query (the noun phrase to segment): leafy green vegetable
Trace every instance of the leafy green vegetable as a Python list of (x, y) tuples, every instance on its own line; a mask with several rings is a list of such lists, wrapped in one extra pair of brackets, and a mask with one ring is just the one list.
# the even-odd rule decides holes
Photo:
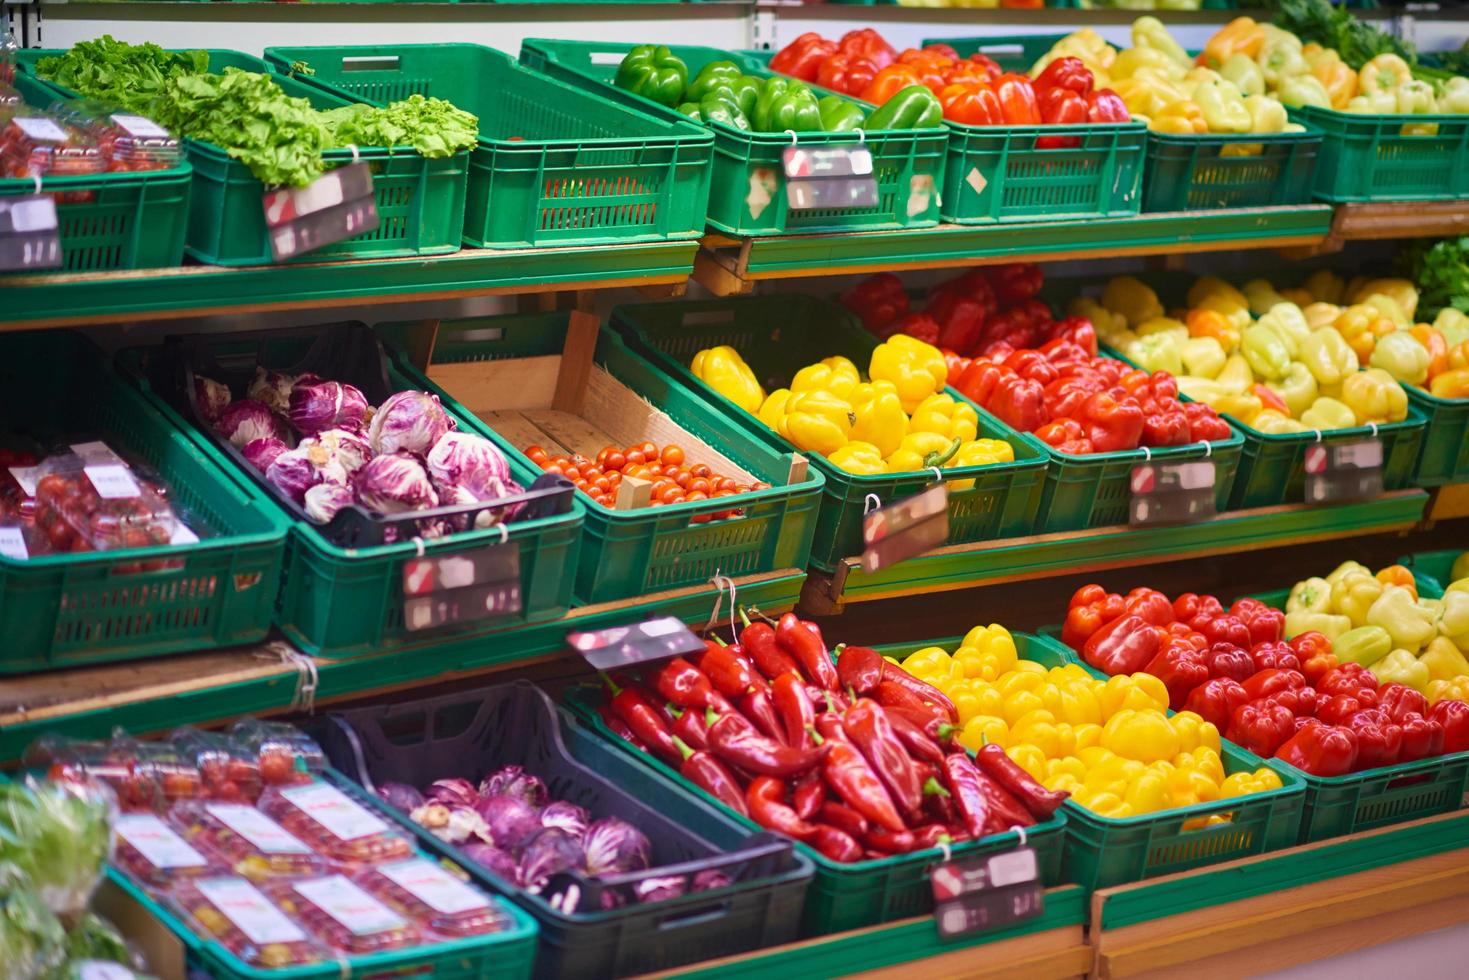
[(208, 71), (208, 53), (202, 50), (170, 52), (152, 43), (136, 45), (118, 41), (109, 34), (93, 40), (79, 42), (62, 55), (43, 58), (36, 63), (36, 71), (42, 77), (79, 92), (134, 111), (146, 111), (168, 81), (183, 75), (202, 73)]
[(126, 942), (112, 923), (92, 912), (86, 912), (68, 932), (65, 943), (66, 958), (70, 962), (88, 960), (113, 962), (134, 968), (139, 965)]
[(0, 784), (0, 862), (11, 862), (31, 879), (40, 898), (57, 914), (75, 915), (85, 907), (100, 876), (103, 862), (111, 851), (111, 794), (87, 785), (66, 785), (42, 781), (30, 781), (26, 784)]
[(1274, 9), (1276, 25), (1295, 34), (1305, 43), (1313, 42), (1336, 50), (1347, 65), (1358, 70), (1376, 55), (1387, 53), (1396, 54), (1411, 62), (1416, 62), (1416, 53), (1413, 46), (1359, 19), (1343, 6), (1334, 6), (1327, 0), (1274, 0), (1265, 4), (1267, 9)]
[(1441, 308), (1452, 307), (1469, 314), (1469, 235), (1432, 242), (1427, 240), (1418, 242), (1401, 252), (1398, 261), (1400, 271), (1412, 279), (1420, 289), (1419, 319), (1431, 319)]
[(407, 99), (379, 108), (359, 104), (334, 109), (319, 114), (330, 146), (339, 148), (351, 145), (385, 147), (411, 146), (425, 158), (443, 158), (473, 147), (477, 142), (478, 118), (444, 100), (413, 94)]
[(21, 977), (40, 976), (60, 965), (64, 958), (64, 929), (56, 916), (40, 899), (27, 875), (13, 864), (0, 862), (0, 977)]

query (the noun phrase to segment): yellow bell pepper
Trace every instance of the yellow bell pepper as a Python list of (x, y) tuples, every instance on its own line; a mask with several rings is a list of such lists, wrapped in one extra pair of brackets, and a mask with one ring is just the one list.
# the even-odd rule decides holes
[(832, 356), (800, 369), (793, 378), (790, 387), (793, 392), (816, 390), (826, 390), (845, 400), (854, 401), (852, 396), (860, 381), (859, 371), (853, 362), (842, 356)]
[(1006, 744), (1006, 751), (1014, 761), (1035, 778), (1040, 779), (1044, 778), (1048, 760), (1043, 752), (1036, 746), (1020, 743)]
[(901, 441), (897, 449), (886, 458), (887, 472), (903, 473), (914, 472), (944, 465), (955, 455), (962, 444), (958, 439), (949, 439), (935, 432), (909, 432)]
[(1358, 370), (1359, 362), (1356, 353), (1346, 342), (1339, 331), (1333, 327), (1324, 327), (1309, 333), (1301, 342), (1298, 353), (1300, 359), (1307, 367), (1319, 385), (1331, 385), (1339, 383)]
[(968, 403), (957, 400), (946, 392), (939, 392), (927, 398), (913, 411), (907, 430), (915, 432), (935, 432), (951, 439), (956, 438), (967, 441), (976, 439), (978, 420), (977, 413)]
[(1368, 624), (1368, 612), (1382, 594), (1384, 585), (1366, 569), (1353, 570), (1330, 584), (1329, 611), (1349, 617), (1354, 627), (1360, 627)]
[(1342, 311), (1333, 325), (1356, 354), (1360, 362), (1369, 359), (1379, 338), (1395, 331), (1396, 325), (1375, 308), (1362, 304), (1353, 304)]
[[(962, 655), (967, 651), (973, 651), (981, 658), (982, 668), (979, 676), (991, 681), (1015, 668), (1018, 661), (1017, 649), (1012, 634), (1004, 627), (997, 624), (992, 624), (986, 627), (975, 626), (963, 637), (958, 654)], [(973, 676), (966, 669), (966, 675)]]
[(1430, 362), (1430, 354), (1426, 346), (1406, 330), (1400, 330), (1379, 339), (1368, 362), (1373, 368), (1381, 368), (1402, 383), (1420, 386), (1427, 381)]
[(1370, 422), (1400, 421), (1407, 417), (1407, 397), (1401, 386), (1386, 372), (1376, 368), (1368, 368), (1344, 379), (1342, 383), (1342, 401), (1355, 413), (1357, 424), (1366, 424)]
[(1164, 315), (1164, 309), (1156, 293), (1151, 287), (1132, 276), (1117, 276), (1108, 281), (1100, 299), (1100, 306), (1122, 316), (1128, 325), (1136, 325)]
[(1380, 587), (1380, 592), (1365, 614), (1365, 624), (1379, 626), (1388, 631), (1394, 648), (1401, 648), (1415, 654), (1437, 634), (1436, 617), (1431, 608), (1416, 600), (1411, 592), (1399, 586)]
[(1337, 429), (1350, 428), (1358, 424), (1353, 409), (1340, 400), (1326, 396), (1319, 396), (1298, 420), (1305, 429), (1327, 431)]
[(1219, 69), (1220, 75), (1233, 83), (1247, 97), (1253, 95), (1263, 95), (1265, 91), (1265, 78), (1256, 62), (1244, 54), (1237, 52), (1225, 59)]
[(976, 715), (966, 720), (957, 738), (961, 745), (976, 752), (986, 744), (997, 744), (1009, 750), (1019, 746), (1012, 746), (1009, 736), (1008, 726), (1002, 718), (988, 715)]
[(1385, 296), (1392, 300), (1401, 315), (1394, 318), (1401, 324), (1410, 325), (1416, 312), (1419, 299), (1419, 290), (1410, 280), (1395, 277), (1369, 279), (1357, 287), (1350, 298), (1353, 303), (1365, 303), (1374, 295)]
[(1192, 766), (1177, 766), (1169, 776), (1169, 781), (1171, 794), (1170, 807), (1190, 806), (1198, 803), (1211, 802), (1219, 797), (1219, 784)]
[(1469, 316), (1453, 307), (1445, 307), (1439, 313), (1432, 324), (1433, 328), (1442, 334), (1448, 347), (1452, 349), (1462, 343), (1469, 340)]
[(1168, 719), (1179, 738), (1179, 752), (1191, 752), (1201, 747), (1207, 747), (1219, 751), (1220, 737), (1216, 726), (1192, 711), (1180, 711)]
[(1184, 370), (1187, 374), (1203, 378), (1214, 378), (1221, 372), (1226, 363), (1227, 355), (1218, 340), (1212, 337), (1191, 337), (1180, 346), (1180, 353)]
[(1166, 53), (1155, 48), (1137, 46), (1120, 51), (1109, 71), (1114, 83), (1133, 78), (1140, 69), (1149, 68), (1169, 77), (1182, 78), (1189, 67), (1174, 60)]
[(1208, 40), (1198, 60), (1202, 65), (1217, 68), (1232, 54), (1241, 52), (1252, 59), (1256, 59), (1265, 41), (1265, 32), (1259, 23), (1248, 17), (1239, 17), (1226, 24)]
[(1225, 778), (1222, 762), (1218, 749), (1207, 746), (1201, 746), (1187, 752), (1182, 752), (1174, 758), (1173, 763), (1177, 768), (1193, 769), (1203, 774), (1217, 785)]
[(857, 385), (853, 399), (853, 422), (849, 439), (869, 444), (876, 450), (879, 469), (873, 472), (882, 472), (884, 468), (883, 460), (897, 450), (909, 430), (909, 419), (891, 382), (880, 381), (865, 385)]
[(1469, 677), (1460, 676), (1455, 678), (1430, 680), (1425, 692), (1431, 704), (1443, 699), (1458, 700), (1469, 702)]
[(792, 393), (786, 404), (784, 413), (778, 420), (776, 431), (800, 449), (828, 456), (842, 447), (849, 440), (854, 420), (854, 414), (850, 404), (824, 388)]
[[(946, 469), (959, 467), (1013, 462), (1015, 458), (1013, 446), (1002, 440), (985, 438), (969, 440), (961, 445), (958, 450), (942, 467)], [(972, 489), (975, 484), (974, 478), (947, 480), (950, 492), (956, 492)]]
[(1271, 282), (1263, 278), (1258, 278), (1247, 281), (1242, 285), (1241, 290), (1244, 294), (1248, 303), (1250, 311), (1254, 316), (1262, 316), (1269, 311), (1271, 307), (1279, 303), (1287, 302)]
[(1360, 114), (1397, 114), (1397, 100), (1395, 94), (1390, 91), (1380, 91), (1369, 93), (1362, 91), (1359, 81), (1358, 94), (1349, 100), (1342, 111)]
[(1131, 39), (1135, 48), (1146, 48), (1160, 51), (1180, 67), (1185, 70), (1193, 66), (1193, 60), (1171, 35), (1163, 23), (1156, 17), (1145, 15), (1134, 20), (1130, 32)]
[(1101, 817), (1116, 819), (1121, 819), (1136, 815), (1135, 811), (1116, 794), (1111, 792), (1093, 792), (1083, 786), (1083, 790), (1072, 796), (1073, 801)]
[(1322, 327), (1334, 325), (1343, 312), (1343, 308), (1331, 303), (1317, 301), (1309, 304), (1302, 309), (1303, 315), (1310, 329), (1314, 330)]
[(1172, 795), (1168, 777), (1159, 771), (1150, 771), (1141, 775), (1129, 786), (1124, 798), (1124, 803), (1129, 806), (1134, 814), (1148, 813), (1166, 809), (1172, 805)]
[(1274, 305), (1260, 317), (1258, 322), (1271, 327), (1280, 335), (1292, 357), (1297, 356), (1302, 343), (1312, 332), (1300, 307), (1293, 302), (1284, 301)]
[[(1091, 321), (1099, 339), (1113, 346), (1125, 346), (1119, 339), (1128, 332), (1128, 322), (1125, 316), (1104, 306), (1095, 299), (1088, 297), (1079, 297), (1072, 300), (1067, 309), (1067, 315), (1083, 317)], [(1158, 308), (1161, 314), (1161, 304)]]
[(1399, 683), (1426, 694), (1430, 679), (1428, 667), (1417, 660), (1411, 652), (1405, 649), (1396, 649), (1373, 665), (1372, 672), (1380, 683)]
[(1185, 301), (1191, 307), (1204, 307), (1212, 301), (1220, 301), (1226, 307), (1233, 309), (1248, 309), (1249, 298), (1246, 293), (1231, 283), (1217, 276), (1206, 275), (1195, 279), (1185, 295)]
[(1294, 108), (1310, 106), (1328, 110), (1332, 107), (1330, 95), (1321, 81), (1312, 74), (1305, 74), (1282, 79), (1275, 94), (1282, 104)]
[(865, 441), (851, 440), (828, 455), (829, 462), (847, 472), (862, 475), (875, 475), (885, 472), (885, 462), (877, 446)]
[(1276, 772), (1266, 767), (1262, 767), (1252, 772), (1240, 772), (1232, 774), (1223, 780), (1219, 788), (1219, 799), (1229, 799), (1282, 788), (1283, 784)]
[[(1203, 108), (1195, 101), (1184, 99), (1170, 102), (1150, 114), (1149, 130), (1156, 132), (1178, 135), (1197, 135), (1210, 132), (1210, 122), (1205, 116)], [(1241, 110), (1246, 112), (1241, 102)]]
[(1160, 710), (1124, 708), (1111, 716), (1103, 727), (1101, 746), (1120, 756), (1146, 763), (1171, 759), (1179, 753), (1181, 746), (1180, 736)]
[(784, 415), (786, 406), (792, 394), (789, 389), (781, 388), (771, 392), (764, 400), (757, 413), (759, 420), (773, 430), (777, 429), (780, 418)]
[(1365, 94), (1381, 92), (1395, 92), (1405, 83), (1412, 80), (1411, 69), (1401, 57), (1389, 53), (1376, 56), (1364, 64), (1359, 72), (1359, 89)]
[(1317, 631), (1334, 641), (1352, 628), (1351, 620), (1344, 615), (1308, 610), (1300, 610), (1286, 613), (1285, 632), (1288, 638), (1310, 631)]
[(1431, 641), (1420, 656), (1419, 661), (1428, 669), (1430, 681), (1448, 680), (1457, 677), (1469, 675), (1469, 660), (1448, 636), (1438, 636)]
[(1342, 110), (1357, 93), (1358, 85), (1357, 73), (1342, 61), (1338, 53), (1332, 49), (1321, 49), (1321, 54), (1313, 59), (1307, 58), (1311, 74), (1322, 84), (1328, 95), (1333, 109)]
[(1299, 361), (1293, 361), (1289, 367), (1285, 378), (1266, 382), (1267, 386), (1285, 402), (1292, 418), (1298, 417), (1306, 411), (1316, 399), (1319, 393), (1317, 381), (1307, 366)]
[[(1250, 115), (1251, 121), (1250, 133), (1266, 134), (1283, 132), (1289, 124), (1285, 106), (1276, 99), (1265, 95), (1253, 94), (1244, 97), (1244, 104)], [(1257, 155), (1261, 150), (1254, 150), (1249, 154), (1239, 155)], [(1251, 148), (1260, 144), (1249, 144)]]
[(873, 381), (890, 380), (895, 386), (904, 411), (911, 413), (928, 397), (944, 388), (947, 378), (947, 367), (943, 355), (936, 347), (904, 334), (895, 334), (872, 351), (868, 372)]
[(748, 412), (753, 414), (759, 411), (765, 399), (765, 393), (748, 365), (733, 347), (722, 345), (697, 352), (691, 363), (692, 373), (716, 391)]

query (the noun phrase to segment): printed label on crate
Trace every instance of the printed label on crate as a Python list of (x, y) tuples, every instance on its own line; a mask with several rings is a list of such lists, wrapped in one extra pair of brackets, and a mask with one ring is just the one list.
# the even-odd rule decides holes
[(59, 236), (59, 224), (55, 201), (50, 194), (30, 194), (0, 198), (0, 270), (15, 271), (49, 269), (62, 265), (62, 253)]
[(97, 440), (69, 445), (70, 450), (88, 463), (120, 463), (121, 459), (105, 442)]
[(29, 555), (22, 529), (17, 526), (0, 527), (0, 555), (17, 560), (27, 560)]
[(1383, 448), (1380, 439), (1369, 438), (1347, 442), (1312, 444), (1306, 448), (1304, 459), (1305, 480), (1304, 489), (1306, 503), (1322, 503), (1376, 496), (1383, 492)]
[(67, 133), (55, 121), (42, 117), (16, 117), (11, 120), (25, 135), (32, 139), (50, 142), (66, 142), (69, 138)]
[(166, 869), (204, 866), (207, 860), (180, 835), (154, 814), (125, 814), (118, 817), (115, 827), (119, 838), (125, 841), (135, 849), (155, 867)]
[(252, 807), (239, 804), (224, 804), (212, 803), (206, 805), (207, 812), (262, 852), (272, 854), (311, 854), (311, 849), (264, 814)]
[(136, 115), (120, 113), (115, 113), (109, 118), (119, 127), (133, 137), (142, 138), (168, 138), (170, 135), (166, 129), (146, 117)]
[(263, 205), (273, 259), (279, 261), (370, 232), (378, 228), (380, 221), (375, 204), (372, 174), (367, 164), (358, 162), (329, 171), (304, 188), (284, 188), (265, 192)]
[(305, 933), (251, 883), (242, 879), (234, 877), (207, 879), (197, 883), (198, 891), (255, 944), (304, 942), (307, 938)]
[(407, 924), (405, 920), (343, 875), (333, 875), (328, 877), (300, 882), (293, 886), (295, 891), (317, 906), (344, 927), (356, 935), (365, 935), (402, 928)]
[(331, 833), (342, 840), (354, 840), (383, 832), (388, 828), (386, 823), (334, 787), (323, 783), (288, 788), (281, 791), (281, 795)]
[(669, 615), (632, 625), (585, 632), (568, 633), (567, 642), (593, 668), (600, 671), (617, 669), (702, 651), (706, 645), (680, 620)]
[(520, 545), (516, 542), (506, 541), (450, 555), (408, 559), (403, 564), (404, 620), (406, 630), (417, 631), (457, 623), (485, 620), (518, 614), (522, 608), (520, 581)]
[(864, 551), (861, 562), (865, 571), (872, 572), (924, 553), (947, 542), (949, 532), (947, 486), (940, 481), (917, 494), (865, 514), (863, 520)]
[(118, 463), (86, 465), (84, 471), (100, 497), (108, 499), (135, 498), (141, 496), (141, 489), (126, 465)]
[(787, 181), (786, 190), (788, 207), (793, 210), (870, 208), (876, 206), (879, 200), (871, 152), (864, 142), (846, 145), (813, 147), (790, 145), (783, 152), (783, 165)]
[(946, 939), (975, 932), (995, 930), (1041, 915), (1044, 910), (1044, 890), (1040, 881), (1038, 863), (1034, 849), (1021, 847), (1011, 851), (965, 860), (939, 863), (930, 873), (935, 902), (934, 918), (941, 938)]
[(1186, 523), (1209, 519), (1216, 514), (1215, 492), (1215, 464), (1208, 460), (1196, 460), (1186, 462), (1164, 463), (1146, 463), (1131, 470), (1131, 491), (1130, 522), (1133, 526)]
[(39, 466), (21, 467), (9, 467), (9, 472), (25, 495), (29, 497), (34, 497), (39, 476)]
[(487, 898), (468, 884), (456, 878), (443, 867), (423, 858), (415, 858), (379, 866), (379, 872), (438, 913), (456, 914), (486, 908), (490, 905)]

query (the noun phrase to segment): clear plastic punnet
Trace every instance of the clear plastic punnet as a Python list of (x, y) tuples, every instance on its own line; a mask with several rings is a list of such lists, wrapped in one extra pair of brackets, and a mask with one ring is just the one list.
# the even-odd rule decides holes
[(256, 808), (245, 804), (214, 801), (190, 801), (173, 808), (169, 819), (189, 841), (218, 855), (236, 873), (256, 881), (263, 881), (277, 877), (321, 875), (331, 870), (328, 861), (307, 843)]
[(281, 825), (319, 852), (337, 862), (348, 865), (373, 864), (412, 856), (414, 849), (408, 837), (391, 827), (386, 820), (328, 782), (314, 782), (309, 784), (269, 789), (261, 796), (260, 808), (280, 821)]
[(150, 813), (120, 814), (115, 824), (116, 843), (113, 862), (145, 888), (155, 892), (168, 889), (188, 879), (228, 874), (226, 867), (209, 853), (187, 841), (176, 828), (158, 815)]
[(184, 883), (175, 890), (173, 903), (183, 919), (200, 936), (218, 942), (245, 964), (260, 969), (278, 969), (315, 963), (330, 957), (327, 952), (311, 939), (301, 924), (294, 920), (250, 881), (234, 876), (219, 876)]
[(261, 793), (262, 785), (258, 756), (244, 747), (238, 740), (222, 733), (202, 731), (194, 728), (180, 728), (173, 733), (170, 740), (175, 749), (199, 770), (203, 785), (203, 795), (214, 800), (241, 802), (255, 802)]
[(326, 768), (326, 760), (321, 748), (307, 735), (289, 724), (244, 718), (229, 729), (229, 734), (258, 759), (262, 780), (267, 785), (287, 785), (309, 783)]
[(113, 111), (110, 107), (90, 100), (61, 100), (52, 104), (49, 110), (53, 117), (82, 131), (95, 141), (107, 162), (107, 170), (114, 172), (153, 171), (177, 166), (183, 154), (178, 139), (166, 129), (145, 116), (130, 113)]
[(42, 461), (36, 487), (36, 519), (55, 552), (102, 551), (167, 545), (173, 540), (180, 523), (168, 500), (166, 486), (137, 470), (102, 443), (82, 443)]
[(362, 955), (385, 952), (422, 944), (426, 937), (418, 926), (370, 894), (348, 877), (337, 874), (318, 878), (276, 882), (266, 889), (279, 906), (301, 924), (318, 940), (335, 950), (348, 955)]
[(21, 106), (7, 113), (8, 118), (0, 129), (0, 177), (16, 178), (91, 175), (104, 172), (107, 168), (107, 162), (98, 141), (84, 130), (68, 124), (32, 107)]
[(442, 865), (423, 857), (414, 857), (365, 869), (354, 878), (358, 884), (393, 909), (434, 934), (455, 938), (493, 933), (512, 928), (514, 921), (498, 900), (452, 873)]

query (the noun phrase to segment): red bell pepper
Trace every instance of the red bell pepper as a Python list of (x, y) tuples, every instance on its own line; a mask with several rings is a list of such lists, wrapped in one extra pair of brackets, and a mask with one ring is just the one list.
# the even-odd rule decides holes
[(1377, 692), (1378, 697), (1377, 706), (1388, 714), (1394, 721), (1401, 722), (1408, 716), (1414, 714), (1426, 717), (1430, 713), (1427, 699), (1421, 692), (1399, 683), (1391, 682), (1380, 686)]
[(1263, 758), (1267, 758), (1275, 754), (1277, 749), (1291, 737), (1295, 727), (1295, 715), (1285, 706), (1265, 700), (1242, 705), (1234, 710), (1224, 737)]
[(1039, 109), (1033, 84), (1029, 78), (1022, 74), (1008, 72), (999, 76), (992, 84), (998, 99), (1007, 125), (1034, 126), (1041, 122)]
[(1240, 683), (1254, 676), (1257, 670), (1248, 652), (1236, 645), (1228, 642), (1218, 642), (1211, 645), (1204, 658), (1212, 678), (1228, 677)]
[(955, 123), (972, 126), (989, 126), (1003, 124), (1003, 114), (998, 98), (986, 81), (969, 80), (965, 81), (952, 81), (937, 92), (944, 118)]
[(1252, 644), (1280, 641), (1284, 634), (1284, 613), (1252, 598), (1241, 598), (1231, 605), (1229, 612), (1248, 627)]
[(1176, 406), (1145, 414), (1142, 444), (1152, 447), (1162, 447), (1188, 444), (1191, 440), (1188, 419), (1181, 409)]
[(858, 95), (870, 84), (882, 66), (869, 58), (858, 55), (848, 55), (839, 51), (820, 63), (815, 81), (817, 85), (850, 95)]
[[(1088, 107), (1083, 96), (1068, 89), (1056, 87), (1038, 89), (1037, 103), (1042, 123), (1050, 125), (1071, 125), (1086, 124), (1088, 120)], [(1080, 138), (1076, 136), (1039, 136), (1034, 143), (1037, 149), (1071, 148), (1080, 147)]]
[[(1095, 392), (1097, 386), (1090, 380), (1073, 376), (1061, 376), (1043, 388), (1043, 402), (1046, 410), (1054, 422), (1063, 418), (1074, 421), (1083, 406)], [(1082, 432), (1077, 422), (1078, 433)], [(1085, 438), (1080, 433), (1078, 438)]]
[(1023, 432), (1031, 432), (1048, 422), (1045, 411), (1043, 386), (1039, 382), (1013, 375), (1008, 378), (1004, 378), (996, 385), (984, 407), (1002, 421)]
[(1291, 670), (1268, 669), (1257, 672), (1241, 682), (1251, 701), (1270, 696), (1280, 691), (1305, 687), (1305, 678), (1299, 671)]
[(1191, 442), (1204, 442), (1230, 439), (1231, 431), (1227, 423), (1221, 419), (1212, 407), (1202, 402), (1183, 403), (1183, 410), (1189, 421)]
[(1175, 618), (1172, 605), (1165, 595), (1158, 591), (1147, 587), (1138, 587), (1130, 591), (1123, 600), (1126, 612), (1136, 614), (1152, 625), (1165, 626), (1173, 622)]
[(982, 296), (963, 295), (956, 292), (944, 292), (929, 304), (927, 312), (939, 325), (939, 346), (950, 348), (967, 354), (975, 352), (983, 332), (986, 318), (993, 310), (993, 299)]
[(913, 66), (907, 64), (893, 63), (882, 68), (859, 96), (862, 100), (880, 105), (903, 89), (911, 86), (923, 84), (923, 80)]
[(1451, 699), (1443, 699), (1433, 705), (1427, 717), (1442, 727), (1444, 735), (1443, 749), (1444, 753), (1454, 753), (1469, 750), (1469, 705), (1462, 701)]
[(1082, 657), (1089, 665), (1110, 675), (1135, 673), (1139, 671), (1157, 655), (1162, 631), (1136, 614), (1126, 614), (1101, 627), (1088, 638), (1082, 649)]
[(901, 280), (891, 273), (878, 273), (862, 280), (841, 296), (841, 304), (860, 319), (865, 329), (880, 336), (890, 335), (892, 331), (886, 329), (906, 315), (909, 309), (909, 298)]
[(1314, 688), (1304, 686), (1279, 690), (1268, 696), (1265, 700), (1284, 705), (1298, 718), (1314, 716), (1318, 708), (1318, 695)]
[(1252, 645), (1249, 629), (1243, 622), (1233, 615), (1226, 614), (1204, 619), (1194, 626), (1212, 643), (1226, 643), (1247, 651)]
[(1038, 349), (1014, 350), (1004, 358), (1002, 365), (1023, 378), (1035, 381), (1044, 386), (1059, 379), (1059, 371)]
[(1069, 91), (1079, 96), (1084, 96), (1093, 90), (1094, 78), (1092, 73), (1079, 58), (1069, 56), (1052, 60), (1035, 79), (1035, 87), (1040, 90), (1056, 88)]
[(1356, 768), (1364, 770), (1394, 764), (1400, 760), (1402, 744), (1402, 728), (1379, 709), (1366, 709), (1351, 716), (1345, 723), (1356, 735), (1358, 740), (1358, 754)]
[(984, 272), (993, 287), (996, 297), (1004, 307), (1022, 303), (1037, 296), (1043, 287), (1044, 275), (1038, 264), (1029, 262), (1017, 262), (985, 267)]
[(1043, 442), (1062, 453), (1073, 455), (1088, 455), (1095, 451), (1080, 423), (1071, 418), (1061, 417), (1036, 429), (1034, 434)]
[(907, 335), (936, 347), (940, 342), (941, 330), (940, 324), (932, 317), (926, 313), (918, 312), (910, 312), (892, 324), (887, 336), (898, 333)]
[(1092, 91), (1085, 96), (1088, 107), (1088, 122), (1095, 123), (1127, 122), (1132, 119), (1125, 103), (1119, 95), (1112, 90), (1104, 88)]
[(1301, 667), (1300, 660), (1288, 644), (1281, 640), (1258, 642), (1250, 648), (1249, 653), (1258, 670), (1278, 669), (1300, 671)]
[(1026, 349), (1035, 347), (1041, 336), (1039, 325), (1017, 308), (1003, 309), (987, 319), (981, 342), (980, 353), (989, 354), (1003, 344), (1014, 349)]
[(1098, 584), (1089, 584), (1081, 587), (1072, 595), (1061, 634), (1061, 641), (1074, 650), (1080, 650), (1088, 638), (1102, 626), (1123, 615), (1125, 608), (1123, 597), (1114, 593), (1110, 593)]
[(1209, 670), (1205, 663), (1203, 654), (1189, 647), (1177, 646), (1165, 646), (1143, 669), (1145, 673), (1151, 674), (1163, 682), (1169, 693), (1169, 706), (1174, 710), (1182, 709), (1192, 691), (1210, 679)]
[(952, 59), (938, 52), (910, 48), (905, 50), (898, 55), (897, 63), (907, 66), (917, 74), (919, 83), (927, 87), (936, 95), (945, 87), (947, 73), (954, 63)]
[(1242, 684), (1227, 675), (1210, 679), (1192, 690), (1184, 704), (1184, 710), (1194, 712), (1213, 724), (1222, 732), (1228, 729), (1235, 710), (1249, 702)]
[(896, 60), (897, 52), (874, 28), (863, 28), (847, 32), (837, 42), (837, 53), (855, 57), (864, 57), (876, 62), (880, 69)]
[(1053, 323), (1052, 334), (1055, 339), (1067, 341), (1081, 347), (1091, 358), (1096, 358), (1099, 350), (1094, 326), (1089, 319), (1081, 317), (1068, 317)]
[(1326, 724), (1347, 724), (1352, 717), (1367, 710), (1374, 710), (1365, 705), (1354, 696), (1347, 694), (1336, 694), (1324, 699), (1318, 703), (1315, 716)]
[(1197, 630), (1201, 629), (1203, 623), (1224, 614), (1224, 608), (1213, 595), (1200, 595), (1190, 592), (1186, 592), (1179, 595), (1174, 601), (1175, 618)]
[(988, 86), (1001, 74), (1000, 67), (990, 60), (987, 64), (969, 59), (960, 59), (947, 71), (946, 78), (950, 85), (961, 84), (976, 84)]
[(1202, 653), (1206, 652), (1210, 645), (1205, 637), (1185, 624), (1175, 620), (1167, 624), (1165, 628), (1167, 634), (1164, 639), (1167, 645), (1186, 647)]
[(1403, 732), (1401, 761), (1407, 762), (1439, 755), (1444, 751), (1445, 738), (1443, 726), (1438, 722), (1415, 713), (1408, 713), (1398, 720)]
[(975, 358), (957, 379), (949, 382), (968, 398), (982, 406), (988, 401), (995, 388), (1007, 373), (998, 364), (983, 358)]
[(1348, 728), (1326, 724), (1313, 719), (1304, 725), (1272, 754), (1303, 771), (1316, 776), (1337, 776), (1350, 772), (1356, 763), (1358, 748), (1356, 735)]
[(931, 42), (924, 45), (922, 51), (938, 55), (953, 62), (959, 62), (961, 57), (956, 49), (952, 46), (946, 43), (940, 42)]
[(775, 55), (768, 66), (773, 71), (810, 82), (815, 81), (822, 62), (837, 51), (837, 43), (823, 38), (815, 32), (806, 32), (799, 36)]
[(1378, 686), (1375, 676), (1360, 664), (1351, 662), (1341, 665), (1327, 672), (1315, 685), (1318, 691), (1324, 694), (1350, 694), (1367, 704), (1368, 698), (1363, 698), (1363, 691), (1369, 695), (1371, 706), (1375, 706)]
[(1107, 392), (1099, 392), (1091, 397), (1083, 406), (1078, 420), (1086, 426), (1088, 438), (1099, 453), (1135, 449), (1139, 446), (1144, 424), (1143, 412), (1133, 399), (1119, 399)]

